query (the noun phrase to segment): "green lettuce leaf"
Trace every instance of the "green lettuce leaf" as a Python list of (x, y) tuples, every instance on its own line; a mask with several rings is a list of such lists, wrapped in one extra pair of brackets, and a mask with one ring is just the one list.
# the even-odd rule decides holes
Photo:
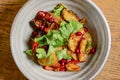
[(69, 37), (72, 32), (76, 32), (81, 28), (83, 27), (83, 24), (77, 21), (71, 21), (68, 23), (64, 21), (62, 22), (61, 22), (59, 30), (54, 30), (50, 31), (45, 35), (38, 38), (35, 38), (34, 41), (39, 43), (39, 46), (50, 45), (55, 47), (59, 47), (66, 44)]
[(37, 54), (36, 55), (37, 58), (46, 58), (46, 53), (45, 49), (41, 48), (37, 48), (36, 51)]
[(57, 55), (58, 60), (65, 59), (70, 60), (71, 58), (71, 56), (67, 55), (66, 50), (67, 49), (64, 49), (56, 52), (56, 57)]
[(28, 50), (26, 50), (25, 53), (29, 56), (33, 55), (32, 54), (32, 50), (30, 49)]
[[(47, 57), (51, 55), (52, 53), (53, 52), (54, 52), (56, 48), (61, 46), (66, 45), (68, 39), (71, 33), (76, 32), (81, 28), (83, 27), (82, 23), (81, 23), (77, 21), (69, 21), (68, 23), (64, 21), (62, 22), (61, 22), (59, 30), (54, 30), (50, 31), (45, 35), (38, 38), (35, 38), (34, 41), (39, 43), (39, 46), (49, 45), (48, 54), (47, 52)], [(37, 54), (37, 58), (38, 57), (40, 58), (44, 56), (45, 58), (45, 53), (43, 54)], [(41, 51), (37, 52), (38, 53)]]
[(64, 21), (62, 22), (61, 22), (59, 30), (60, 30), (62, 36), (66, 39), (68, 39), (71, 33), (75, 33), (76, 32), (81, 28), (83, 28), (83, 24), (77, 21), (69, 21), (69, 23), (67, 23)]
[(67, 23), (64, 21), (62, 22), (61, 22), (59, 30), (60, 30), (61, 34), (64, 39), (68, 39), (71, 33), (72, 32), (74, 27), (71, 27), (69, 23)]
[(62, 11), (64, 7), (62, 4), (60, 4), (56, 6), (53, 10), (53, 11), (56, 16), (60, 16)]
[(83, 24), (77, 21), (69, 21), (69, 27), (70, 25), (72, 29), (73, 26), (73, 31), (71, 32), (75, 33), (81, 28), (83, 28)]
[(53, 30), (51, 33), (53, 34), (51, 36), (46, 38), (49, 45), (53, 45), (51, 46), (58, 47), (64, 45), (64, 41), (62, 36), (61, 35), (60, 31), (58, 30)]
[(48, 50), (47, 57), (51, 55), (56, 49), (56, 48), (50, 45)]

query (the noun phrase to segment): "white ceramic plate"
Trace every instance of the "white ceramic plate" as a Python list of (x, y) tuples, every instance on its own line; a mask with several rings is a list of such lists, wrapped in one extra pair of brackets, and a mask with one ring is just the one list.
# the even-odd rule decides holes
[[(104, 16), (98, 7), (90, 0), (30, 0), (24, 5), (18, 13), (13, 23), (11, 31), (11, 37), (10, 35), (11, 41), (11, 48), (13, 57), (18, 67), (21, 71), (28, 79), (33, 80), (87, 80), (92, 79), (99, 73), (106, 61), (107, 60), (110, 48), (111, 40), (109, 27), (106, 20)], [(36, 13), (40, 10), (49, 11), (53, 9), (58, 3), (62, 3), (68, 8), (71, 10), (73, 10), (78, 16), (86, 18), (88, 23), (87, 23), (89, 31), (90, 31), (93, 36), (94, 39), (96, 44), (96, 52), (94, 55), (90, 55), (88, 59), (85, 63), (81, 63), (80, 65), (82, 66), (82, 70), (78, 72), (57, 72), (47, 71), (41, 68), (42, 67), (38, 65), (29, 59), (27, 57), (24, 51), (29, 48), (28, 47), (27, 43), (29, 39), (32, 32), (32, 28), (30, 27), (29, 22), (35, 17)]]

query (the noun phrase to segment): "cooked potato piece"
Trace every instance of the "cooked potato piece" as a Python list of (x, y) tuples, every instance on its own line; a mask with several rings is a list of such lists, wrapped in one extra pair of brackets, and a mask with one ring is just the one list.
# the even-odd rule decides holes
[(49, 28), (49, 30), (55, 30), (59, 28), (59, 25), (57, 23), (53, 22), (53, 24), (52, 22)]
[(86, 48), (87, 43), (87, 39), (82, 39), (79, 45), (80, 53), (78, 54), (78, 58), (80, 62), (82, 62), (86, 60), (85, 50)]
[(75, 20), (75, 21), (79, 21), (79, 19), (72, 11), (68, 10), (65, 8), (64, 8), (62, 12), (62, 16), (66, 21)]
[(89, 32), (86, 32), (84, 35), (84, 37), (88, 40), (86, 41), (92, 42), (92, 40), (93, 42), (92, 37)]
[(81, 32), (84, 36), (85, 30), (84, 32), (84, 28), (81, 28), (81, 30), (80, 28), (78, 32)]
[(50, 58), (44, 58), (38, 59), (38, 63), (43, 66), (51, 66), (57, 63), (58, 61), (57, 57), (56, 56), (54, 52), (50, 57), (52, 58), (51, 64), (50, 62)]
[(77, 60), (77, 55), (73, 52), (71, 50), (67, 49), (67, 54), (71, 56), (74, 60)]
[(66, 63), (66, 67), (67, 71), (77, 72), (78, 71), (81, 69), (80, 66), (77, 65), (72, 63), (68, 63), (67, 65)]
[(83, 53), (79, 54), (78, 58), (79, 56), (79, 61), (81, 62), (85, 62), (87, 57), (87, 54), (84, 54)]
[(54, 68), (59, 68), (61, 65), (59, 62), (53, 65), (51, 66)]
[(58, 64), (58, 61), (57, 57), (55, 53), (57, 53), (55, 52), (63, 49), (63, 47), (60, 47), (58, 48), (54, 51), (50, 57), (52, 58), (52, 62), (50, 64), (50, 58), (44, 58), (38, 59), (38, 63), (43, 66), (52, 66), (56, 64), (57, 62)]
[(70, 37), (68, 41), (68, 46), (71, 51), (75, 52), (75, 50), (79, 43), (81, 36), (76, 36), (75, 32), (74, 34), (73, 32), (70, 36)]
[(60, 24), (62, 22), (62, 18), (59, 16), (55, 16), (54, 13), (50, 13), (50, 14), (54, 19), (54, 21), (58, 24)]
[(92, 46), (91, 47), (92, 39), (92, 38), (89, 32), (87, 32), (82, 36), (86, 39), (82, 39), (79, 46), (80, 50), (80, 53), (78, 54), (78, 58), (80, 62), (81, 62), (85, 61), (88, 54), (89, 53)]
[(87, 39), (82, 39), (79, 45), (80, 51), (80, 52), (84, 53), (85, 51), (85, 50), (87, 43)]
[(85, 26), (87, 22), (85, 18), (83, 18), (80, 20), (81, 24), (82, 22), (84, 26)]
[(87, 47), (85, 52), (86, 52), (87, 55), (90, 51), (92, 47), (92, 41), (93, 43), (92, 37), (89, 32), (86, 32), (84, 35), (85, 39), (86, 37), (87, 43)]

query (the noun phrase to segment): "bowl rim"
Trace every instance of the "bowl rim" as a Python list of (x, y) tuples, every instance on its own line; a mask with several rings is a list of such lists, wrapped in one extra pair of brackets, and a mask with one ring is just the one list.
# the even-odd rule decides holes
[[(106, 57), (105, 58), (103, 63), (102, 61), (102, 65), (101, 63), (100, 67), (96, 72), (90, 79), (90, 80), (94, 79), (103, 68), (105, 64), (106, 63), (110, 52), (111, 44), (111, 35), (109, 26), (107, 21), (104, 15), (98, 6), (91, 0), (86, 0), (89, 4), (95, 8), (101, 16), (105, 23), (106, 29), (107, 27), (108, 35), (108, 49), (106, 53)], [(18, 12), (13, 21), (12, 26), (10, 33), (10, 45), (12, 56), (14, 60), (14, 61), (19, 69), (22, 73), (22, 75), (23, 73), (25, 77), (31, 80), (31, 79), (34, 80), (31, 75), (30, 77), (27, 72), (22, 68), (24, 67), (20, 67), (22, 66), (18, 63), (17, 64), (18, 61), (15, 57), (15, 53), (14, 55), (15, 52), (13, 48), (14, 44), (13, 46), (12, 34), (13, 36), (13, 27), (15, 24), (15, 22), (23, 9), (24, 9), (25, 6), (29, 5), (29, 3), (30, 3), (35, 0), (30, 0), (26, 2)]]

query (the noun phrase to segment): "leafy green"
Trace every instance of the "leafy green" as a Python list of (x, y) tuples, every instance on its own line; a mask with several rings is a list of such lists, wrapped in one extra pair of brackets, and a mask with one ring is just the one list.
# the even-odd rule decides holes
[(73, 28), (73, 31), (71, 32), (75, 33), (81, 28), (83, 28), (83, 24), (77, 21), (69, 21), (69, 26), (72, 26), (69, 28)]
[(29, 56), (33, 55), (32, 54), (32, 50), (30, 49), (28, 50), (26, 50), (25, 53)]
[(56, 52), (56, 57), (57, 55), (58, 60), (65, 59), (70, 60), (71, 58), (71, 56), (67, 55), (66, 50), (67, 49), (62, 49), (64, 50), (59, 50), (61, 51)]
[(61, 35), (60, 31), (58, 30), (53, 30), (51, 33), (53, 34), (49, 37), (46, 37), (47, 41), (48, 44), (54, 46), (54, 47), (58, 47), (64, 45), (64, 41), (62, 36)]
[(41, 37), (37, 38), (34, 39), (34, 41), (39, 43), (39, 46), (50, 45), (55, 47), (59, 47), (66, 44), (67, 41), (69, 37), (72, 32), (76, 32), (81, 28), (83, 27), (82, 23), (81, 23), (77, 21), (71, 21), (68, 23), (64, 21), (62, 22), (61, 22), (59, 30), (54, 30), (50, 31), (45, 35)]
[(50, 45), (48, 50), (47, 55), (45, 49), (43, 48), (37, 48), (36, 51), (37, 54), (36, 55), (37, 58), (46, 58), (50, 56), (55, 50), (57, 48), (54, 48), (54, 47)]
[(78, 31), (79, 29), (83, 27), (83, 24), (77, 21), (69, 21), (69, 23), (67, 23), (64, 21), (62, 22), (61, 22), (59, 30), (60, 30), (62, 36), (66, 39), (68, 39), (71, 33), (73, 32), (74, 33)]
[(54, 31), (49, 31), (48, 34), (45, 35), (39, 38), (35, 38), (34, 41), (39, 43), (39, 46), (50, 45), (57, 47), (62, 46), (64, 43), (63, 37), (61, 35), (59, 30), (52, 30)]
[(36, 55), (37, 58), (46, 58), (46, 51), (42, 48), (37, 48), (36, 51), (37, 54)]
[(47, 45), (47, 40), (46, 42), (45, 36), (42, 36), (38, 38), (34, 38), (34, 41), (39, 43), (39, 46), (42, 46)]
[(52, 56), (48, 56), (49, 60), (48, 64), (51, 65), (53, 61), (53, 60)]
[(54, 47), (50, 45), (48, 51), (47, 56), (49, 56), (54, 52), (56, 48), (54, 48)]
[(53, 9), (54, 13), (56, 16), (60, 16), (61, 14), (62, 9), (63, 11), (64, 6), (61, 4), (58, 5)]
[(60, 30), (61, 34), (64, 39), (68, 39), (70, 35), (73, 30), (73, 27), (70, 26), (69, 23), (62, 21), (64, 22), (61, 22), (59, 30)]

